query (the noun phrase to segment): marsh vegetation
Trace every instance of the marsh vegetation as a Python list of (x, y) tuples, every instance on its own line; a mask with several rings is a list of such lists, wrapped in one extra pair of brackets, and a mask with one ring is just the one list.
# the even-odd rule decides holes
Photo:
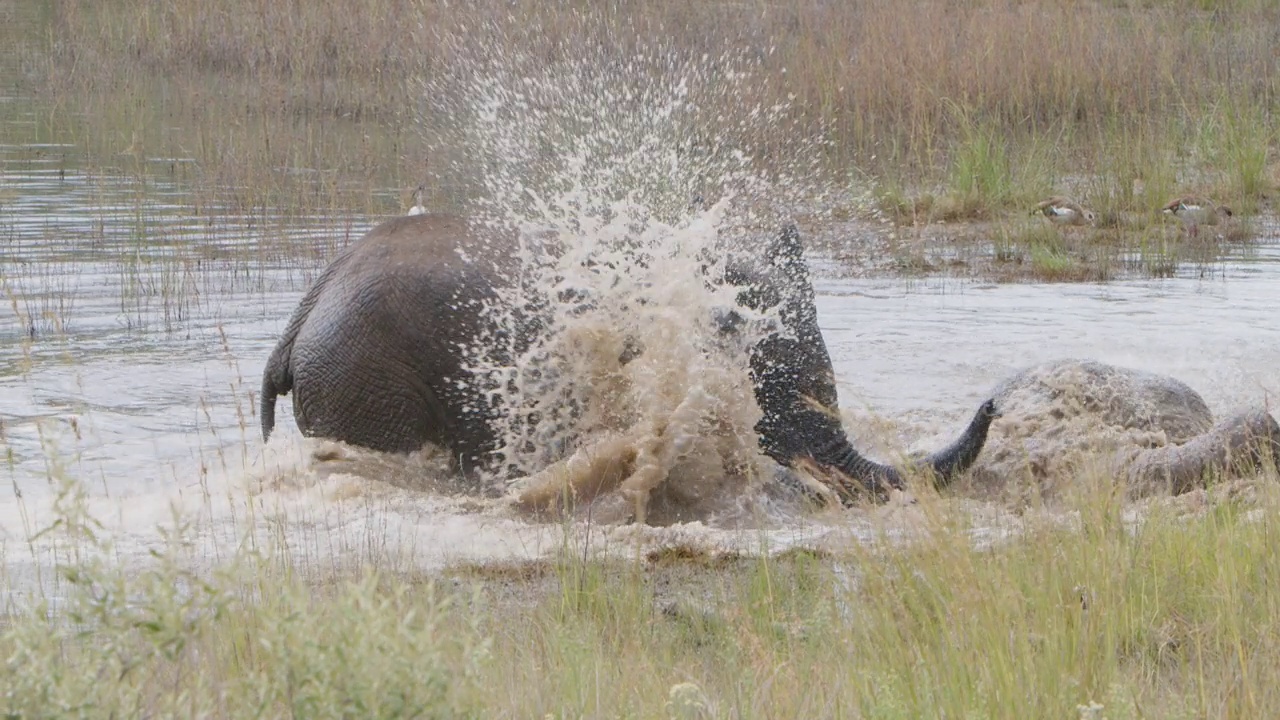
[[(1099, 2), (845, 3), (618, 3), (592, 8), (537, 2), (478, 2), (464, 7), (432, 2), (277, 4), (225, 0), (212, 3), (124, 3), (108, 12), (93, 3), (52, 3), (47, 28), (51, 49), (27, 61), (62, 122), (92, 124), (77, 135), (101, 162), (136, 171), (143, 158), (183, 158), (200, 207), (222, 202), (243, 210), (336, 215), (403, 211), (411, 189), (424, 182), (435, 208), (462, 206), (470, 188), (459, 150), (431, 142), (433, 123), (454, 109), (431, 82), (497, 46), (533, 65), (548, 65), (585, 54), (621, 64), (638, 51), (676, 59), (701, 58), (731, 75), (749, 58), (754, 81), (705, 111), (681, 138), (693, 153), (720, 144), (748, 147), (766, 167), (790, 160), (797, 150), (796, 136), (824, 141), (804, 148), (844, 197), (811, 209), (819, 219), (832, 213), (886, 218), (904, 227), (897, 237), (930, 245), (930, 223), (980, 220), (995, 223), (974, 233), (950, 232), (976, 245), (1002, 234), (1004, 255), (1021, 259), (1030, 276), (1060, 279), (1107, 277), (1094, 260), (1156, 249), (1155, 271), (1206, 255), (1162, 218), (1157, 208), (1179, 193), (1207, 194), (1236, 208), (1245, 221), (1220, 233), (1227, 243), (1252, 237), (1256, 213), (1267, 210), (1276, 175), (1277, 64), (1272, 33), (1278, 10), (1268, 2)], [(1049, 194), (1070, 194), (1099, 213), (1098, 228), (1084, 232), (1088, 251), (1046, 254), (1027, 225), (1026, 210)], [(735, 127), (724, 119), (754, 105), (787, 107), (787, 125)]]
[[(1275, 487), (1250, 497), (1236, 488), (1147, 506), (1140, 520), (1099, 482), (1072, 499), (1067, 516), (1026, 516), (1016, 536), (975, 544), (976, 527), (953, 509), (929, 499), (913, 510), (909, 541), (887, 532), (871, 545), (837, 539), (837, 550), (773, 548), (749, 557), (675, 545), (621, 559), (599, 559), (568, 532), (560, 553), (541, 561), (457, 565), (426, 577), (376, 563), (352, 575), (310, 565), (299, 547), (292, 557), (262, 549), (237, 553), (213, 573), (193, 573), (178, 529), (147, 571), (128, 571), (95, 558), (104, 549), (83, 532), (61, 571), (62, 604), (10, 609), (0, 635), (5, 693), (0, 706), (12, 716), (493, 717), (805, 717), (1174, 718), (1267, 716), (1280, 702), (1274, 681), (1280, 655), (1274, 627), (1280, 608), (1275, 582)], [(63, 531), (86, 530), (73, 513)]]
[[(707, 91), (670, 139), (693, 167), (717, 169), (740, 149), (761, 173), (801, 179), (777, 205), (800, 219), (826, 256), (869, 259), (868, 272), (1074, 282), (1203, 274), (1274, 231), (1280, 8), (1268, 0), (792, 2), (652, 2), (187, 0), (29, 0), (0, 5), (6, 92), (0, 226), (0, 377), (27, 378), (34, 367), (72, 367), (98, 352), (128, 367), (153, 342), (168, 357), (226, 367), (187, 423), (209, 437), (196, 477), (174, 482), (206, 494), (214, 465), (250, 467), (257, 446), (252, 383), (242, 381), (238, 357), (274, 332), (283, 298), (293, 300), (331, 256), (379, 218), (405, 212), (418, 185), (430, 210), (472, 211), (486, 202), (476, 166), (491, 159), (458, 130), (456, 97), (500, 62), (532, 72), (589, 56), (602, 72), (645, 56), (629, 76), (670, 83), (671, 69), (698, 68)], [(12, 577), (0, 633), (0, 708), (10, 716), (437, 717), (1269, 717), (1280, 704), (1275, 475), (1132, 506), (1109, 478), (1088, 476), (1051, 511), (1034, 505), (993, 525), (965, 499), (920, 490), (920, 505), (863, 513), (882, 521), (871, 541), (831, 531), (817, 549), (775, 547), (762, 533), (755, 555), (671, 544), (660, 550), (592, 546), (570, 525), (549, 560), (461, 563), (427, 574), (387, 556), (373, 533), (349, 548), (303, 517), (308, 534), (286, 538), (280, 522), (251, 519), (211, 558), (181, 518), (145, 563), (126, 562), (87, 506), (85, 485), (96, 477), (43, 426), (29, 443), (14, 429), (41, 405), (0, 424), (0, 465), (43, 469), (56, 512), (29, 518), (19, 482), (12, 485), (24, 537), (5, 527), (5, 562), (29, 554), (43, 569), (34, 595)], [(1157, 211), (1172, 196), (1195, 192), (1231, 205), (1241, 220), (1195, 239)], [(668, 176), (630, 178), (662, 213), (716, 183), (678, 168)], [(1028, 212), (1049, 194), (1070, 194), (1099, 215), (1094, 226), (1059, 228)], [(95, 390), (93, 376), (49, 390), (51, 406)], [(545, 107), (546, 117), (572, 119), (562, 138), (598, 122)], [(127, 388), (105, 387), (114, 411), (131, 412)], [(120, 329), (137, 343), (95, 345), (96, 336)], [(173, 405), (190, 405), (190, 380), (177, 378)], [(769, 121), (742, 119), (743, 108), (773, 108)], [(541, 156), (530, 155), (528, 186), (538, 187)], [(354, 561), (327, 563), (335, 545)], [(48, 198), (72, 198), (75, 214)]]

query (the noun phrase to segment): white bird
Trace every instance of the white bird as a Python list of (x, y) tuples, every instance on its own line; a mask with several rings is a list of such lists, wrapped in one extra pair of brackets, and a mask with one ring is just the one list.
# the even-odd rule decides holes
[(426, 214), (427, 210), (423, 205), (422, 201), (425, 189), (423, 185), (419, 185), (413, 194), (413, 206), (409, 208), (406, 214), (411, 216), (416, 215)]

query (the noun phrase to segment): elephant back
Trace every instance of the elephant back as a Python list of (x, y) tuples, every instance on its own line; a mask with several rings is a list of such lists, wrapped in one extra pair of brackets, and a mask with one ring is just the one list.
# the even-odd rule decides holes
[(1163, 434), (1169, 443), (1182, 443), (1208, 430), (1212, 423), (1212, 414), (1202, 397), (1190, 387), (1172, 377), (1088, 360), (1068, 359), (1031, 366), (1000, 383), (992, 393), (1006, 419), (1026, 414), (1043, 415), (1086, 415), (1109, 427)]

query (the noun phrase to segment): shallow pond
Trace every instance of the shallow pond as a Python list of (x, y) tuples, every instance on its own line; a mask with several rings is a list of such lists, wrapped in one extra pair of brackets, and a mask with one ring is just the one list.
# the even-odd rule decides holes
[[(154, 526), (173, 522), (175, 508), (195, 519), (202, 557), (222, 557), (243, 540), (245, 528), (266, 528), (309, 560), (352, 561), (385, 556), (428, 567), (453, 559), (537, 555), (563, 541), (560, 526), (526, 522), (496, 503), (397, 483), (408, 475), (439, 477), (432, 457), (391, 458), (355, 453), (317, 464), (317, 443), (300, 439), (284, 400), (272, 442), (261, 442), (256, 397), (264, 364), (298, 299), (329, 257), (381, 218), (280, 216), (191, 201), (182, 158), (121, 158), (126, 171), (85, 168), (76, 145), (43, 136), (38, 115), (5, 105), (3, 122), (20, 141), (0, 146), (0, 429), (0, 542), (13, 549), (55, 520), (56, 499), (83, 488), (89, 511), (109, 528), (116, 554), (133, 558), (158, 542)], [(953, 435), (998, 381), (1027, 364), (1066, 357), (1087, 357), (1176, 376), (1201, 391), (1216, 414), (1265, 401), (1280, 384), (1280, 331), (1273, 314), (1280, 301), (1280, 254), (1275, 226), (1263, 225), (1261, 242), (1245, 258), (1223, 261), (1212, 273), (1098, 284), (996, 284), (950, 279), (852, 279), (841, 263), (814, 256), (820, 322), (835, 363), (841, 398), (854, 439), (875, 454), (936, 446)], [(608, 531), (614, 538), (668, 543), (690, 539), (737, 546), (759, 538), (754, 532), (694, 525), (658, 529), (618, 528)], [(868, 518), (856, 513), (845, 519), (814, 521), (768, 517), (775, 543), (857, 526)], [(46, 563), (48, 548), (6, 551), (11, 573)], [(874, 432), (859, 432), (871, 418), (885, 419)]]

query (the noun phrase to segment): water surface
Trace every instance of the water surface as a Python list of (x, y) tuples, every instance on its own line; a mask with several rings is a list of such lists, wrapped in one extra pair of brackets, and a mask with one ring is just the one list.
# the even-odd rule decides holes
[[(280, 402), (276, 436), (264, 446), (256, 416), (262, 368), (299, 298), (328, 258), (383, 217), (281, 216), (259, 209), (249, 217), (230, 206), (197, 206), (178, 168), (184, 159), (140, 159), (127, 171), (87, 167), (73, 139), (46, 136), (35, 113), (6, 107), (4, 119), (23, 141), (0, 146), (0, 541), (17, 544), (54, 519), (51, 500), (77, 480), (127, 556), (154, 545), (153, 527), (171, 520), (171, 503), (198, 514), (206, 554), (220, 557), (241, 540), (243, 527), (273, 522), (311, 554), (339, 557), (391, 551), (429, 565), (454, 557), (487, 559), (539, 553), (556, 541), (556, 528), (523, 522), (497, 505), (383, 481), (434, 472), (430, 458), (395, 459), (361, 456), (317, 475), (314, 443), (299, 438), (286, 400)], [(1280, 253), (1273, 226), (1252, 253), (1227, 259), (1209, 275), (1193, 271), (1168, 279), (1115, 281), (1103, 284), (996, 284), (954, 279), (852, 279), (840, 264), (815, 256), (820, 322), (835, 364), (843, 408), (853, 438), (877, 452), (933, 447), (952, 436), (997, 383), (1020, 367), (1065, 357), (1085, 357), (1173, 375), (1199, 389), (1216, 413), (1266, 401), (1280, 385), (1280, 333), (1272, 316), (1280, 300)], [(683, 533), (729, 541), (702, 527), (665, 529), (667, 542)], [(780, 530), (801, 537), (813, 528), (799, 520)], [(618, 529), (619, 537), (648, 531)]]

